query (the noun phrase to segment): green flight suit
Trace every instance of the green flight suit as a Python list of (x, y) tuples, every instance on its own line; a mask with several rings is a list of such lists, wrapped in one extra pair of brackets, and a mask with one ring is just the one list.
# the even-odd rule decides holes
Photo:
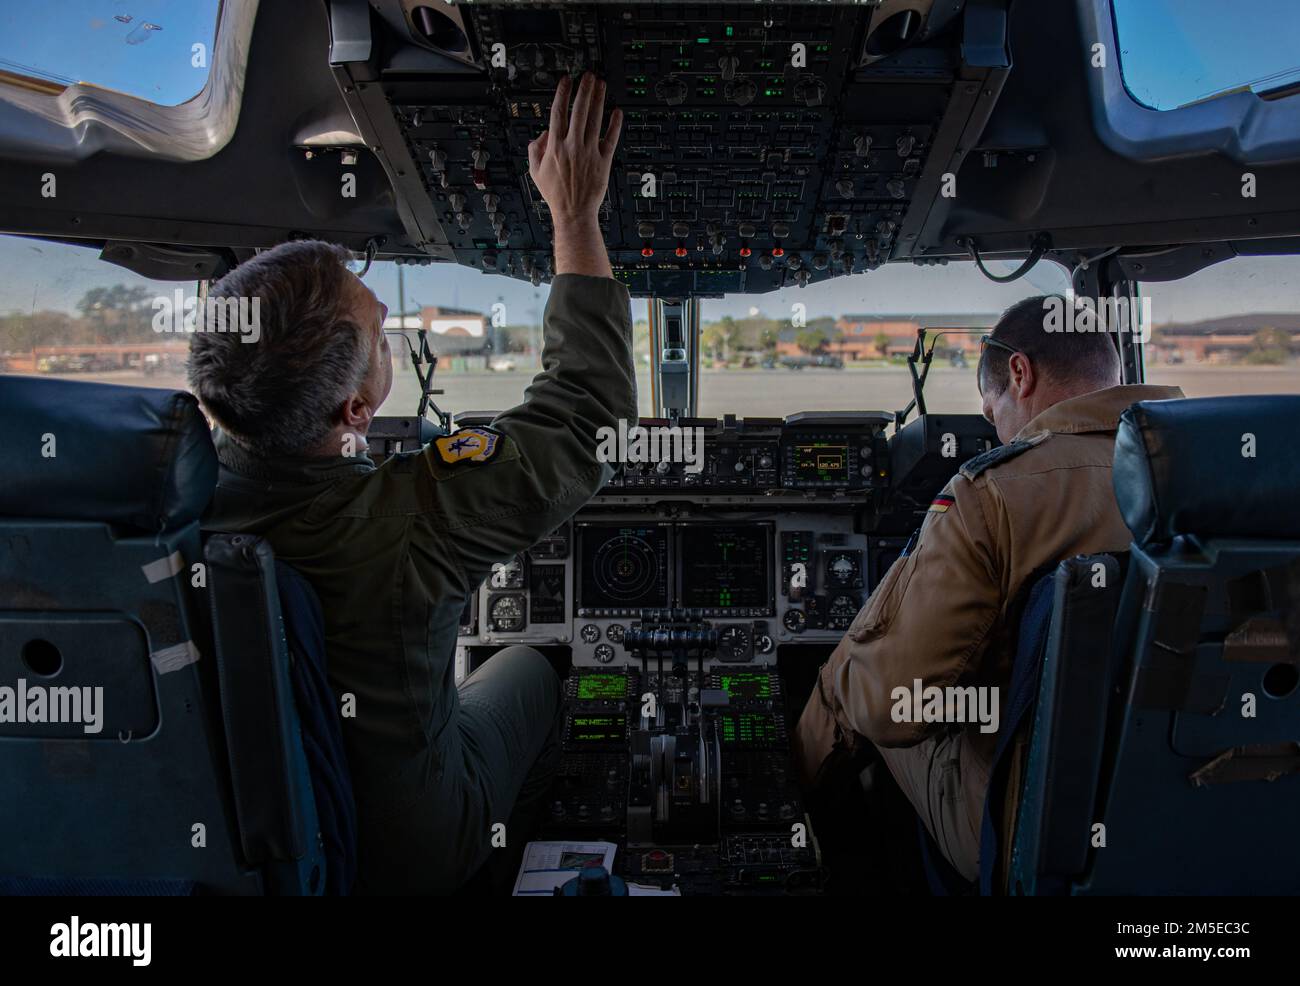
[[(543, 369), (531, 383), (523, 403), (499, 415), (490, 427), (498, 436), (479, 458), (444, 461), (461, 453), (433, 444), (421, 452), (391, 457), (377, 468), (367, 456), (260, 460), (218, 433), (220, 480), (205, 529), (263, 534), (278, 556), (306, 576), (323, 603), (329, 678), (337, 696), (355, 696), (355, 717), (343, 718), (343, 733), (355, 788), (359, 825), (358, 892), (444, 892), (462, 885), (492, 854), (493, 825), (508, 822), (530, 769), (557, 738), (560, 683), (542, 655), (520, 646), (496, 654), (458, 690), (454, 683), (455, 638), (467, 598), (492, 569), (548, 534), (580, 508), (611, 476), (611, 467), (597, 460), (598, 429), (637, 420), (628, 292), (614, 279), (565, 273), (554, 277), (544, 319)], [(530, 778), (529, 797), (544, 796), (544, 778)]]

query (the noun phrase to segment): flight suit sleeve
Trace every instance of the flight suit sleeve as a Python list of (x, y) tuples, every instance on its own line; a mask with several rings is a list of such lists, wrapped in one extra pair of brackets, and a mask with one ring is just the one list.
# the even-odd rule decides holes
[(932, 685), (942, 688), (959, 682), (988, 644), (991, 631), (1000, 616), (1005, 587), (1006, 555), (994, 541), (993, 531), (1003, 531), (988, 491), (959, 474), (930, 507), (915, 545), (907, 557), (897, 561), (848, 630), (838, 660), (825, 668), (835, 718), (881, 747), (913, 746), (943, 727), (941, 723), (908, 721), (916, 716), (894, 713), (899, 706), (893, 691), (904, 687), (910, 695), (918, 678), (921, 690)]
[[(497, 416), (488, 429), (470, 430), (472, 445), (453, 451), (454, 440), (438, 439), (423, 452), (431, 478), (429, 510), (461, 566), (470, 588), (487, 576), (494, 562), (504, 561), (546, 536), (584, 504), (612, 476), (612, 466), (598, 460), (599, 431), (617, 427), (620, 418), (636, 423), (637, 408), (628, 289), (612, 278), (563, 273), (554, 278), (544, 316), (542, 370), (532, 381), (521, 404)], [(477, 449), (478, 455), (455, 458)]]

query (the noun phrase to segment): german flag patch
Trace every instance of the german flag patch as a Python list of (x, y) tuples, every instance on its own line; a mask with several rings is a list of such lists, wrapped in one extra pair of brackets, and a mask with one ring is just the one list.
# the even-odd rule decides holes
[(953, 496), (946, 494), (941, 494), (935, 497), (928, 509), (928, 512), (939, 513), (944, 513), (952, 506), (955, 501)]

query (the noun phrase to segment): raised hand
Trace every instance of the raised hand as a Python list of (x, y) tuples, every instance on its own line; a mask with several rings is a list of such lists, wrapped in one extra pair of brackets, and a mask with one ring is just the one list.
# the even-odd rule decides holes
[(587, 72), (582, 78), (570, 113), (569, 102), (572, 85), (568, 75), (561, 79), (552, 104), (550, 127), (528, 146), (530, 174), (549, 207), (555, 231), (555, 272), (613, 276), (598, 225), (598, 210), (608, 188), (610, 169), (622, 126), (622, 111), (614, 108), (604, 138), (600, 136), (606, 85)]

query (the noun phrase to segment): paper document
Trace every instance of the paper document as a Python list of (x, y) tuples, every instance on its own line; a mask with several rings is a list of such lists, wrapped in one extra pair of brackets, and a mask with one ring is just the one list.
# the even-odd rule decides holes
[(607, 872), (611, 872), (616, 850), (615, 844), (606, 842), (593, 842), (589, 843), (537, 841), (527, 844), (513, 893), (516, 896), (551, 896), (556, 888), (576, 877), (582, 868), (591, 863), (598, 863), (604, 866)]

